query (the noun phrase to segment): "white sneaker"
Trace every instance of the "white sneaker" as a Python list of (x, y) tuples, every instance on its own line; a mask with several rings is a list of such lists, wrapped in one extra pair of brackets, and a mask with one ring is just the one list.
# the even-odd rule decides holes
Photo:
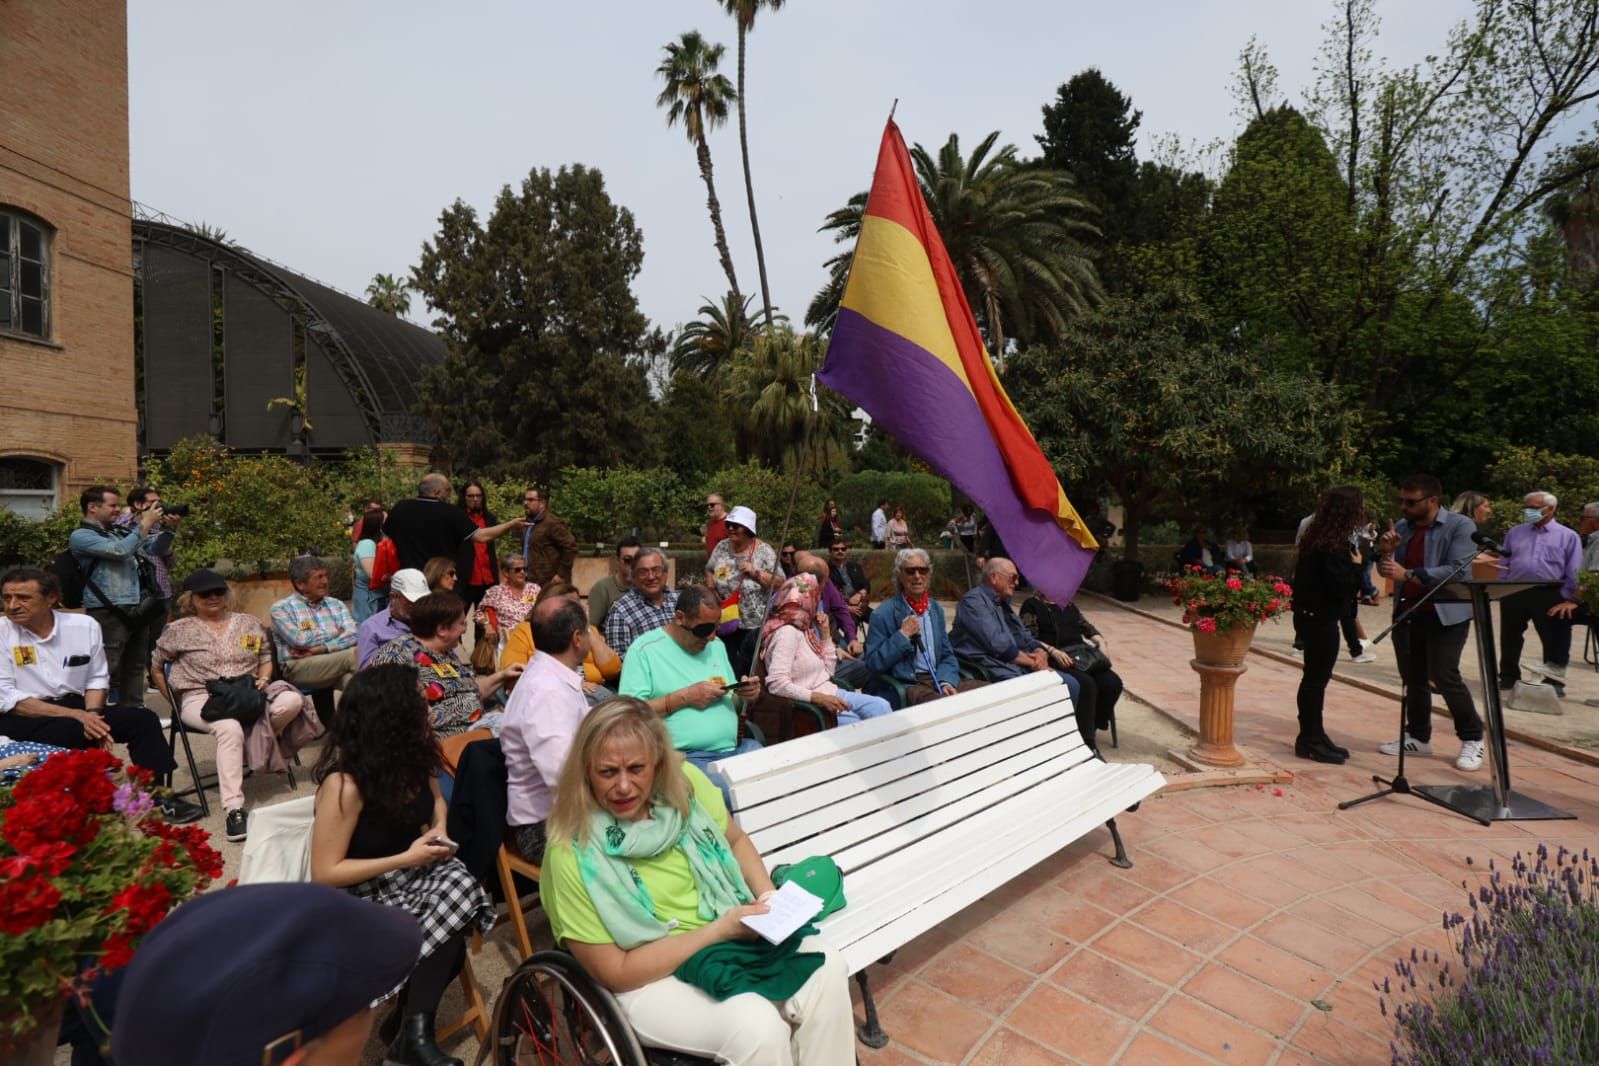
[(1353, 655), (1351, 661), (1358, 664), (1366, 664), (1374, 662), (1377, 660), (1376, 654), (1369, 650), (1371, 646), (1369, 642), (1361, 641), (1359, 654)]
[(1416, 740), (1405, 734), (1402, 741), (1385, 742), (1379, 746), (1379, 752), (1385, 755), (1398, 755), (1402, 747), (1406, 754), (1419, 755), (1432, 755), (1432, 748), (1429, 742)]
[(1532, 674), (1559, 681), (1564, 681), (1566, 674), (1566, 667), (1562, 665), (1551, 664), (1546, 662), (1541, 662), (1534, 664), (1526, 664), (1527, 671)]
[(1467, 740), (1462, 742), (1460, 755), (1455, 762), (1456, 768), (1465, 771), (1474, 771), (1480, 769), (1483, 761), (1484, 745), (1482, 741)]

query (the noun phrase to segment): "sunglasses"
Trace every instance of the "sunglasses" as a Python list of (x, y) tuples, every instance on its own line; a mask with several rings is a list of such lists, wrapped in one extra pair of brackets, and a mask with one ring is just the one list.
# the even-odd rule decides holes
[(704, 639), (710, 637), (718, 627), (719, 622), (705, 622), (689, 627), (691, 633), (697, 638)]
[(198, 591), (194, 593), (197, 597), (209, 599), (226, 595), (226, 589), (209, 589), (202, 591)]
[(930, 573), (930, 567), (904, 567), (901, 572), (908, 575), (925, 575)]
[(1429, 497), (1409, 498), (1401, 496), (1396, 498), (1396, 503), (1402, 507), (1419, 505), (1425, 502)]
[(620, 558), (621, 562), (627, 565), (633, 565), (638, 555), (637, 554), (621, 556)]
[(524, 566), (513, 566), (505, 568), (510, 572), (526, 572), (528, 567)]
[(785, 551), (780, 554), (784, 558), (793, 558), (797, 552), (793, 551)]

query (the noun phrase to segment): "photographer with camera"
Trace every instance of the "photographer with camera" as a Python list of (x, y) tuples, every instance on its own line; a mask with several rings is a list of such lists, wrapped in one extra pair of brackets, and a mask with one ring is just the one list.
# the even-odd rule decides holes
[[(190, 513), (187, 505), (164, 505), (158, 490), (145, 486), (140, 486), (130, 490), (126, 498), (127, 506), (113, 525), (115, 529), (132, 530), (137, 526), (140, 515), (152, 508), (160, 508), (162, 524), (175, 538), (181, 519)], [(170, 544), (164, 554), (148, 556), (149, 574), (163, 601), (160, 610), (152, 618), (150, 623), (149, 644), (153, 649), (167, 623), (173, 598), (170, 573), (175, 563), (175, 550)]]
[(173, 532), (162, 523), (164, 512), (159, 503), (144, 506), (129, 527), (117, 527), (121, 496), (114, 488), (96, 485), (85, 489), (79, 498), (83, 519), (69, 537), (68, 547), (84, 579), (83, 602), (87, 614), (100, 624), (111, 683), (121, 704), (142, 706), (152, 640), (151, 631), (157, 619), (165, 619), (166, 599), (152, 579), (141, 579), (141, 562), (170, 554)]

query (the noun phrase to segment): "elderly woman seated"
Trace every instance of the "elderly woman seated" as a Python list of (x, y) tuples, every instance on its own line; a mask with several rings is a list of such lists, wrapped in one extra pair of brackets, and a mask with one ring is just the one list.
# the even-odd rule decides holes
[[(819, 935), (767, 948), (741, 920), (764, 911), (774, 885), (752, 842), (730, 817), (716, 787), (677, 754), (659, 716), (640, 700), (619, 696), (592, 709), (579, 728), (556, 790), (540, 887), (553, 934), (599, 983), (615, 993), (622, 1011), (644, 1044), (712, 1057), (723, 1063), (834, 1066), (854, 1062), (853, 1021), (844, 964)], [(703, 987), (721, 973), (733, 978), (731, 987), (718, 983), (714, 996)]]
[(488, 932), (495, 914), (485, 891), (455, 855), (456, 847), (446, 834), (446, 805), (436, 781), (441, 759), (426, 704), (419, 694), (417, 670), (408, 664), (382, 664), (360, 671), (348, 686), (326, 746), (312, 774), (317, 783), (309, 869), (312, 881), (345, 890), (358, 898), (404, 910), (416, 918), (423, 934), (420, 956), (407, 982), (393, 991), (401, 994), (398, 1032), (383, 1061), (401, 1066), (462, 1066), (461, 1060), (445, 1055), (435, 1044), (434, 1018), (441, 996), (464, 964), (466, 939), (473, 928)]
[(785, 582), (775, 596), (763, 631), (766, 690), (776, 696), (809, 702), (833, 713), (840, 725), (890, 713), (891, 705), (883, 698), (839, 688), (832, 680), (838, 659), (828, 614), (820, 609), (820, 586), (817, 578), (807, 572)]
[(411, 608), (411, 630), (381, 646), (368, 665), (400, 663), (417, 669), (435, 733), (441, 738), (473, 728), (483, 714), (483, 700), (522, 672), (521, 665), (508, 666), (486, 676), (477, 677), (469, 663), (460, 655), (458, 647), (466, 628), (466, 604), (452, 592), (433, 592), (417, 601)]
[(484, 639), (499, 643), (519, 624), (529, 616), (539, 597), (540, 585), (527, 581), (527, 563), (521, 554), (507, 554), (500, 559), (501, 581), (487, 589), (474, 613), (474, 620), (483, 629)]
[[(232, 595), (223, 577), (204, 568), (189, 575), (177, 603), (178, 618), (166, 627), (155, 647), (155, 682), (187, 726), (213, 734), (216, 742), (216, 763), (228, 841), (245, 840), (248, 825), (243, 788), (246, 758), (254, 771), (284, 772), (292, 755), (322, 732), (311, 698), (301, 694), (292, 683), (271, 680), (273, 668), (270, 639), (261, 623), (252, 615), (232, 610)], [(234, 716), (207, 720), (202, 713), (212, 697), (206, 683), (247, 678), (262, 695), (266, 711), (247, 725)], [(171, 663), (169, 692), (164, 665)]]

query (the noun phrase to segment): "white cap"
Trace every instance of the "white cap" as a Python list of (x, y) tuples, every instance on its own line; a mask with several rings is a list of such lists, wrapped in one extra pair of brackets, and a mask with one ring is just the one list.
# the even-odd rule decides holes
[(725, 519), (727, 523), (739, 525), (749, 530), (752, 535), (757, 532), (757, 521), (755, 512), (750, 508), (743, 506), (735, 506), (728, 513)]
[(430, 593), (429, 586), (423, 573), (419, 570), (411, 568), (398, 570), (392, 577), (390, 583), (390, 593), (397, 593), (413, 604)]

